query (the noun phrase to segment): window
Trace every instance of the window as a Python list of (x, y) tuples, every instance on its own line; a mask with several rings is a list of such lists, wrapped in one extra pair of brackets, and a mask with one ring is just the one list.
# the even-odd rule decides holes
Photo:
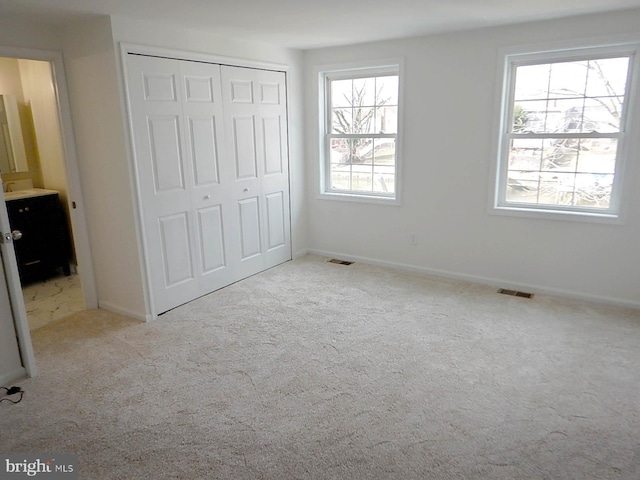
[(321, 72), (324, 93), (323, 134), (321, 141), (322, 161), (322, 193), (335, 196), (393, 200), (397, 199), (398, 179), (398, 148), (399, 66)]
[(634, 50), (627, 47), (568, 51), (545, 54), (507, 56), (506, 88), (503, 100), (496, 207), (516, 210), (571, 213), (584, 215), (617, 216), (619, 207), (624, 144), (626, 139), (631, 74), (634, 58)]

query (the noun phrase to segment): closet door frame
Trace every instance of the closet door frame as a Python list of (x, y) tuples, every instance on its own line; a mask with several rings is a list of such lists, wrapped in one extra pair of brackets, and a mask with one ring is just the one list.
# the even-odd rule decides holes
[[(225, 56), (128, 43), (122, 42), (120, 46), (120, 60), (122, 91), (124, 92), (123, 103), (123, 108), (126, 115), (128, 126), (126, 133), (127, 148), (129, 159), (130, 176), (134, 193), (135, 205), (134, 213), (139, 250), (141, 254), (141, 267), (143, 271), (145, 303), (147, 312), (146, 319), (148, 321), (156, 319), (158, 315), (154, 305), (151, 277), (147, 247), (148, 243), (143, 223), (143, 202), (138, 184), (139, 174), (136, 163), (133, 125), (132, 116), (129, 108), (130, 102), (127, 80), (127, 58), (129, 54), (135, 54), (187, 61), (192, 61), (280, 72), (285, 73), (285, 88), (289, 66), (285, 64), (255, 61)], [(287, 106), (290, 100), (288, 90), (285, 90)], [(291, 205), (289, 205), (289, 216), (291, 213)], [(288, 154), (286, 160), (290, 164)], [(287, 134), (287, 144), (290, 138)]]

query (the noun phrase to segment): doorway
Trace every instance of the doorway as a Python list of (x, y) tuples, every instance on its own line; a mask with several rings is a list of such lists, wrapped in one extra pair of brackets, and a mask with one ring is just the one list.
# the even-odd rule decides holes
[[(21, 135), (10, 135), (8, 122), (2, 126), (3, 140), (0, 144), (8, 152), (5, 156), (0, 152), (0, 168), (6, 205), (10, 215), (12, 202), (28, 205), (29, 198), (35, 198), (39, 203), (52, 202), (59, 207), (60, 214), (57, 228), (67, 236), (66, 262), (56, 264), (46, 261), (50, 251), (42, 252), (45, 264), (56, 268), (42, 269), (42, 275), (27, 275), (20, 269), (20, 280), (28, 322), (28, 329), (33, 330), (77, 311), (97, 307), (94, 281), (85, 223), (81, 209), (79, 181), (70, 122), (70, 114), (60, 53), (0, 47), (0, 96), (5, 96), (17, 106), (17, 127)], [(51, 244), (51, 236), (46, 233), (38, 235), (47, 241), (40, 242)], [(21, 138), (21, 146), (10, 145), (13, 138)], [(17, 253), (22, 244), (15, 243)], [(11, 158), (23, 160), (11, 163)]]
[[(50, 62), (22, 58), (0, 57), (0, 96), (7, 107), (2, 118), (3, 141), (0, 147), (2, 184), (12, 229), (22, 230), (23, 240), (15, 247), (18, 255), (28, 257), (18, 264), (29, 327), (31, 331), (85, 308), (77, 266), (71, 223), (69, 218), (67, 177), (58, 108)], [(60, 212), (55, 225), (46, 215), (38, 215), (37, 209), (43, 207), (43, 200)], [(65, 264), (56, 269), (48, 268), (52, 255), (61, 255)], [(60, 243), (60, 254), (49, 248), (53, 241)], [(42, 221), (49, 222), (50, 228), (42, 228)], [(43, 242), (34, 237), (47, 237), (47, 242)]]

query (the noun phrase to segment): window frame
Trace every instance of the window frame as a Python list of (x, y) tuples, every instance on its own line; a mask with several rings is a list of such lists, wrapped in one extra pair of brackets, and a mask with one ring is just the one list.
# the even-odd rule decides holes
[[(502, 81), (498, 83), (496, 117), (497, 125), (494, 132), (493, 179), (489, 213), (496, 214), (538, 218), (621, 223), (626, 206), (623, 202), (623, 192), (628, 188), (626, 176), (630, 161), (631, 146), (636, 128), (636, 118), (640, 113), (640, 107), (633, 104), (638, 102), (638, 86), (640, 47), (640, 39), (591, 45), (573, 44), (553, 47), (549, 45), (541, 47), (519, 47), (515, 49), (502, 49), (499, 54), (498, 77)], [(619, 139), (609, 209), (569, 205), (553, 205), (510, 202), (506, 200), (509, 143), (513, 138), (525, 138), (510, 132), (510, 121), (514, 106), (515, 78), (516, 68), (522, 66), (563, 62), (623, 57), (628, 56), (630, 60), (627, 75), (627, 83), (620, 122), (619, 132), (603, 134), (603, 137)], [(573, 134), (568, 133), (562, 137), (574, 137), (586, 138), (592, 135), (587, 133)], [(553, 134), (540, 134), (540, 139), (544, 135), (553, 137)]]
[[(319, 118), (319, 128), (318, 135), (319, 155), (318, 198), (389, 205), (400, 205), (402, 177), (401, 173), (403, 90), (402, 86), (404, 66), (403, 59), (398, 58), (373, 61), (357, 62), (319, 66), (314, 69), (318, 80)], [(331, 134), (331, 100), (328, 89), (329, 81), (333, 80), (365, 78), (386, 75), (396, 75), (398, 79), (397, 134), (361, 134), (365, 137), (395, 138), (395, 177), (394, 194), (386, 195), (380, 193), (354, 190), (330, 190), (330, 184), (331, 161), (330, 156), (330, 143), (332, 138), (340, 137), (344, 134)]]

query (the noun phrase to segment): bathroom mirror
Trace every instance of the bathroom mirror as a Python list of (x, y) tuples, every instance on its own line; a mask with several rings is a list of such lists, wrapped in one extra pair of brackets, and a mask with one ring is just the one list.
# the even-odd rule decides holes
[(0, 172), (5, 173), (24, 172), (28, 171), (28, 167), (19, 113), (16, 98), (12, 95), (0, 95)]

